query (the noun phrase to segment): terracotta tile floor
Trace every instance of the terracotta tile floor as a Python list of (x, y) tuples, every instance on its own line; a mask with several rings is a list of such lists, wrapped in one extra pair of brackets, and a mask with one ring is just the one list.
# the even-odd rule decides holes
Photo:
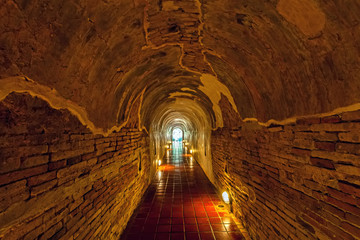
[(145, 194), (143, 201), (139, 208), (135, 211), (125, 231), (120, 240), (170, 240), (183, 239), (190, 240), (208, 240), (219, 239), (223, 240), (244, 239), (245, 230), (240, 225), (238, 221), (224, 208), (217, 206), (223, 204), (216, 193), (214, 188), (200, 167), (191, 156), (182, 154), (182, 148), (175, 148), (173, 144), (173, 149), (168, 151), (168, 153), (157, 173), (156, 177)]

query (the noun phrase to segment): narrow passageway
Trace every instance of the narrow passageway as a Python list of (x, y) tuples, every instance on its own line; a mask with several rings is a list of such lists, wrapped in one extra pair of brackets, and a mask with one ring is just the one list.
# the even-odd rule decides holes
[(138, 209), (134, 213), (126, 229), (120, 240), (155, 239), (184, 239), (188, 240), (199, 239), (203, 240), (212, 239), (222, 240), (233, 239), (245, 239), (241, 231), (245, 231), (231, 214), (226, 209), (216, 193), (214, 187), (208, 179), (199, 165), (190, 154), (186, 154), (181, 142), (173, 142), (172, 148), (167, 151), (166, 155), (161, 164), (154, 180), (145, 194), (144, 200)]

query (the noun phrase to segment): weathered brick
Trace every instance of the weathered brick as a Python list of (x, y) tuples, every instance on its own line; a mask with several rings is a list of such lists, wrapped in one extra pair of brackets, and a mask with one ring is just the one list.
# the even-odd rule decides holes
[(360, 133), (358, 132), (346, 132), (344, 133), (339, 133), (338, 135), (340, 140), (344, 142), (347, 142), (360, 143)]
[(342, 132), (353, 131), (360, 128), (360, 123), (348, 122), (344, 123), (337, 123), (335, 124), (329, 123), (315, 124), (310, 126), (310, 130), (316, 132), (326, 131), (329, 132)]
[(320, 123), (320, 118), (318, 117), (313, 117), (311, 118), (300, 118), (296, 120), (296, 124), (305, 125), (316, 124)]
[(66, 166), (67, 162), (66, 160), (61, 160), (63, 161), (51, 162), (49, 164), (49, 171), (56, 170), (62, 168), (64, 168)]
[(21, 164), (21, 168), (27, 168), (41, 165), (45, 164), (49, 162), (49, 155), (37, 155), (39, 156), (26, 157), (26, 158), (22, 160)]
[(292, 148), (292, 153), (296, 155), (303, 156), (310, 156), (311, 152), (310, 150), (298, 148)]
[(360, 111), (354, 111), (350, 112), (347, 112), (342, 114), (341, 117), (343, 121), (355, 121), (360, 120)]
[[(49, 229), (44, 232), (39, 239), (40, 240), (44, 240), (51, 239), (51, 237), (55, 235), (63, 226), (62, 222), (59, 222), (53, 226)], [(54, 239), (56, 239), (55, 237)]]
[(26, 200), (29, 196), (29, 191), (27, 187), (26, 186), (26, 180), (22, 180), (17, 182), (0, 187), (0, 212), (4, 210), (14, 203), (24, 200)]
[(348, 165), (336, 164), (336, 168), (337, 172), (347, 174), (345, 175), (349, 175), (360, 176), (360, 167), (352, 166)]
[(27, 178), (27, 183), (29, 187), (35, 186), (41, 184), (45, 182), (47, 182), (56, 178), (56, 171), (51, 171), (53, 172), (48, 172), (44, 174), (32, 177), (28, 179)]
[(46, 182), (40, 185), (35, 186), (31, 188), (31, 196), (35, 196), (40, 194), (51, 189), (56, 186), (58, 180), (56, 179), (53, 180), (48, 182)]
[(357, 202), (354, 196), (347, 194), (346, 194), (335, 189), (331, 188), (328, 187), (327, 190), (329, 195), (339, 200), (346, 202), (350, 204), (355, 205), (357, 204)]
[(357, 227), (351, 224), (346, 222), (342, 222), (340, 226), (347, 231), (358, 238), (360, 238), (360, 228)]
[(348, 204), (344, 202), (328, 196), (326, 199), (326, 201), (335, 206), (346, 211), (350, 212), (355, 215), (360, 216), (360, 208), (357, 207), (350, 204)]
[[(0, 157), (0, 174), (11, 172), (20, 168), (20, 157), (7, 157), (9, 158)], [(1, 151), (0, 154), (1, 156)]]
[(336, 115), (332, 115), (334, 116), (330, 116), (321, 118), (321, 123), (337, 123), (341, 121), (341, 120), (340, 116)]
[(18, 180), (25, 179), (25, 178), (38, 175), (47, 171), (48, 167), (47, 165), (41, 165), (43, 166), (39, 166), (32, 168), (30, 168), (1, 175), (0, 176), (0, 186), (3, 185), (13, 182), (17, 181)]
[(358, 186), (358, 185), (343, 181), (339, 181), (338, 183), (340, 190), (346, 193), (347, 193), (360, 197), (360, 186)]
[(67, 165), (68, 165), (70, 166), (78, 163), (81, 162), (81, 156), (75, 156), (77, 157), (68, 158), (67, 161)]
[(360, 144), (344, 143), (337, 143), (336, 146), (336, 151), (338, 152), (354, 154), (360, 155)]
[(335, 149), (336, 143), (334, 142), (315, 142), (315, 147), (318, 149), (328, 151), (335, 151)]
[(328, 169), (335, 169), (335, 167), (332, 161), (327, 159), (317, 158), (311, 157), (310, 159), (310, 163), (315, 166)]

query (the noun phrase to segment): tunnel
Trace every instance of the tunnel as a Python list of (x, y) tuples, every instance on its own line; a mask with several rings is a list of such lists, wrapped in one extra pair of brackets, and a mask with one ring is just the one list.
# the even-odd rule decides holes
[(225, 239), (308, 239), (312, 240), (335, 239), (360, 239), (360, 0), (65, 0), (61, 1), (39, 0), (1, 0), (0, 8), (0, 239), (38, 240), (49, 239), (130, 239)]

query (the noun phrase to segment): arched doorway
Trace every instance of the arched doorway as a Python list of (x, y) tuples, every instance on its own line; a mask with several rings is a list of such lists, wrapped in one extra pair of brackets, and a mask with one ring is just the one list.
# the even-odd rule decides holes
[(178, 142), (182, 142), (183, 138), (183, 131), (179, 128), (174, 128), (172, 132), (172, 141)]

